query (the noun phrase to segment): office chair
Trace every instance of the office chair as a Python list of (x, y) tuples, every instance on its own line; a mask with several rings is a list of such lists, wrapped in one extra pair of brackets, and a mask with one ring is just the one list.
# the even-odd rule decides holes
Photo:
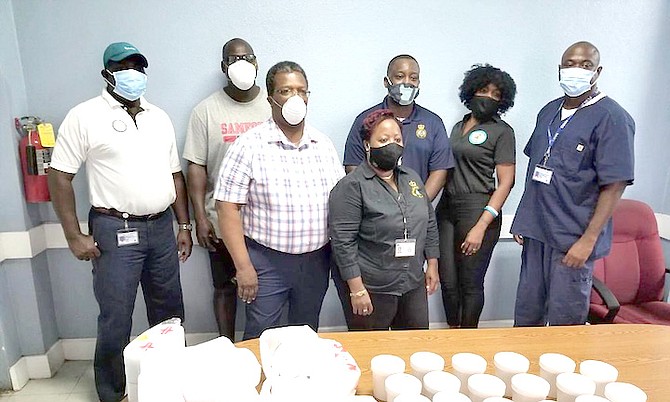
[(653, 210), (643, 202), (633, 200), (621, 199), (618, 204), (613, 215), (613, 241), (611, 251), (609, 255), (595, 262), (589, 317), (589, 323), (642, 323), (670, 325), (670, 304), (663, 300), (665, 281), (665, 277), (670, 271), (665, 265), (662, 247), (655, 216)]

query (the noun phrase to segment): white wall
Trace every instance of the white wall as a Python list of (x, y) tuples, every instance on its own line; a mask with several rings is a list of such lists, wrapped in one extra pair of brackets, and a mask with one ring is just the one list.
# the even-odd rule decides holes
[[(20, 63), (11, 62), (12, 79), (25, 80), (27, 110), (59, 124), (70, 107), (99, 93), (103, 85), (100, 75), (102, 52), (109, 42), (124, 40), (135, 44), (149, 58), (149, 100), (163, 107), (174, 120), (180, 147), (183, 143), (187, 119), (193, 105), (223, 84), (219, 67), (221, 45), (235, 35), (247, 39), (253, 46), (261, 64), (260, 78), (277, 61), (288, 59), (299, 62), (307, 72), (312, 92), (307, 119), (331, 137), (341, 151), (352, 120), (361, 110), (380, 101), (384, 95), (382, 80), (388, 60), (398, 53), (412, 53), (422, 66), (420, 103), (439, 114), (450, 128), (465, 112), (456, 95), (463, 74), (473, 63), (489, 62), (511, 73), (519, 89), (515, 107), (504, 118), (516, 129), (519, 155), (518, 174), (522, 177), (527, 160), (520, 153), (533, 128), (537, 111), (549, 100), (562, 94), (557, 83), (557, 66), (564, 48), (578, 40), (590, 40), (600, 48), (604, 70), (598, 86), (631, 112), (637, 123), (635, 184), (625, 195), (648, 202), (658, 212), (670, 213), (670, 170), (665, 151), (670, 148), (670, 116), (666, 106), (670, 52), (666, 46), (669, 37), (670, 3), (664, 0), (619, 0), (565, 0), (560, 2), (528, 0), (393, 1), (224, 1), (204, 0), (195, 2), (148, 0), (140, 1), (16, 0), (12, 1)], [(487, 282), (487, 303), (483, 319), (510, 318), (518, 269), (519, 248), (509, 243), (499, 244)], [(186, 324), (188, 330), (214, 330), (213, 317), (209, 308), (208, 269), (204, 252), (199, 249), (182, 271), (187, 307), (194, 310)], [(78, 295), (85, 301), (54, 291), (59, 330), (75, 336), (94, 336), (95, 304), (86, 291)], [(89, 268), (78, 265), (64, 249), (48, 255), (54, 289), (66, 290), (69, 283), (90, 287), (90, 282), (77, 275)], [(324, 307), (324, 322), (333, 325), (343, 322), (332, 294)], [(89, 204), (81, 176), (77, 180), (78, 210), (83, 221)], [(505, 210), (512, 214), (523, 190), (520, 179)], [(440, 321), (442, 312), (436, 299), (431, 299), (431, 319)], [(45, 207), (45, 220), (56, 221), (53, 211)], [(85, 315), (75, 313), (75, 307), (83, 308)]]

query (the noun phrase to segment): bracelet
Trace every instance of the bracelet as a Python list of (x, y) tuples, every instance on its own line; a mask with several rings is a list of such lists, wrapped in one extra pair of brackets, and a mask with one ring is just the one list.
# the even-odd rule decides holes
[(192, 224), (188, 223), (180, 223), (178, 224), (179, 230), (184, 230), (191, 231), (192, 229)]
[(498, 217), (499, 215), (498, 211), (495, 210), (492, 206), (488, 205), (484, 207), (483, 210), (488, 212), (492, 215), (494, 219)]
[(352, 293), (350, 293), (350, 297), (361, 297), (367, 294), (367, 290), (366, 289), (362, 289), (362, 290)]

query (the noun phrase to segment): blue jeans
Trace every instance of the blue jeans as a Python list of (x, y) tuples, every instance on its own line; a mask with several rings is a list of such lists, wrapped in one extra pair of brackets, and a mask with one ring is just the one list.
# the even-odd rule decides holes
[(172, 224), (172, 214), (169, 210), (154, 220), (144, 221), (128, 220), (128, 226), (139, 231), (139, 244), (118, 247), (116, 235), (118, 229), (124, 229), (124, 220), (90, 210), (89, 215), (89, 230), (98, 244), (101, 254), (99, 258), (93, 259), (93, 286), (95, 297), (99, 305), (100, 313), (98, 317), (97, 338), (94, 360), (95, 383), (99, 398), (104, 402), (120, 401), (124, 395), (126, 379), (122, 352), (129, 342), (132, 324), (132, 317), (138, 284), (141, 284), (146, 305), (149, 325), (153, 326), (166, 319), (174, 317), (184, 318), (184, 313), (176, 241)]
[(587, 260), (583, 268), (569, 268), (561, 262), (565, 253), (537, 240), (524, 238), (521, 270), (516, 299), (514, 325), (519, 326), (570, 325), (580, 325), (585, 323), (588, 315), (591, 290), (594, 260)]
[(318, 327), (320, 310), (329, 284), (330, 245), (327, 245), (317, 250), (302, 254), (288, 254), (264, 246), (246, 237), (246, 243), (251, 261), (256, 270), (258, 278), (258, 291), (256, 299), (251, 303), (246, 305), (246, 324), (244, 334), (244, 339), (258, 338), (265, 329), (280, 325), (281, 315), (284, 305), (288, 302), (288, 325), (302, 325), (306, 324), (316, 331)]

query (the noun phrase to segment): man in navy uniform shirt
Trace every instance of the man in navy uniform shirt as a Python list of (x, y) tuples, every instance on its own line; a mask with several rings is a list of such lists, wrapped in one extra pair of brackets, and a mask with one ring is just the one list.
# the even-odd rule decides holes
[(564, 52), (559, 69), (559, 82), (565, 93), (564, 97), (552, 101), (539, 111), (535, 129), (523, 152), (530, 158), (526, 178), (525, 190), (519, 205), (511, 230), (518, 242), (523, 245), (521, 270), (515, 309), (515, 326), (572, 325), (585, 323), (588, 312), (594, 261), (607, 255), (611, 247), (612, 230), (611, 215), (626, 186), (634, 182), (634, 140), (635, 124), (631, 116), (616, 102), (598, 90), (595, 84), (602, 72), (599, 50), (589, 42), (579, 42), (572, 45)]
[(425, 185), (426, 191), (431, 200), (435, 198), (446, 182), (447, 170), (454, 167), (454, 161), (445, 127), (440, 117), (431, 111), (416, 104), (414, 100), (419, 93), (420, 71), (418, 63), (413, 56), (403, 54), (394, 57), (389, 63), (386, 75), (383, 80), (388, 94), (382, 102), (364, 111), (357, 116), (351, 128), (345, 145), (344, 160), (345, 169), (348, 173), (365, 160), (365, 152), (361, 138), (360, 131), (364, 118), (371, 112), (378, 109), (390, 109), (401, 122), (404, 147), (402, 162), (403, 166), (409, 167), (418, 173)]

